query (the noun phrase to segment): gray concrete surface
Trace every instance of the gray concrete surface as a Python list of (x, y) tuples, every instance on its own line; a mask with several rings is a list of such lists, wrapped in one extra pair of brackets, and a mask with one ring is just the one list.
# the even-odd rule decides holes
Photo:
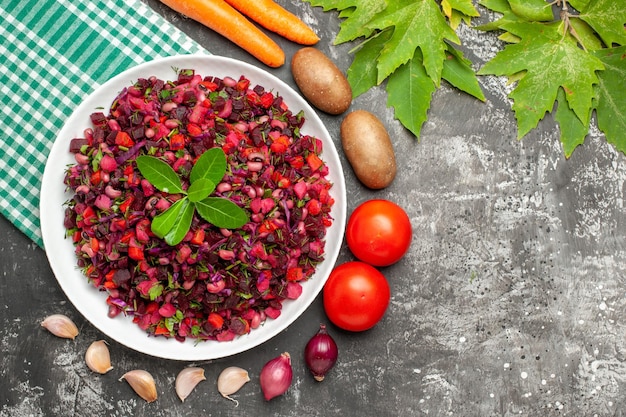
[[(549, 118), (520, 142), (516, 140), (515, 118), (506, 95), (510, 89), (500, 77), (480, 78), (488, 100), (482, 104), (445, 85), (436, 93), (419, 143), (393, 119), (383, 88), (376, 88), (354, 101), (352, 109), (362, 108), (374, 112), (388, 127), (397, 155), (398, 175), (391, 188), (370, 192), (357, 182), (342, 154), (347, 182), (349, 211), (368, 198), (388, 198), (408, 211), (415, 232), (410, 252), (400, 263), (383, 269), (392, 287), (392, 301), (385, 317), (373, 330), (353, 334), (329, 327), (340, 348), (339, 363), (322, 384), (312, 381), (299, 358), (294, 361), (294, 383), (285, 396), (265, 403), (258, 387), (259, 358), (286, 350), (298, 353), (325, 317), (320, 297), (295, 323), (277, 337), (248, 352), (220, 360), (196, 364), (205, 367), (207, 378), (183, 404), (175, 396), (173, 383), (182, 363), (151, 358), (110, 342), (115, 369), (141, 368), (153, 371), (159, 387), (160, 400), (149, 405), (134, 395), (116, 372), (98, 377), (87, 371), (82, 358), (90, 341), (106, 337), (84, 320), (66, 300), (48, 266), (44, 253), (4, 219), (0, 219), (0, 347), (0, 416), (328, 416), (624, 416), (626, 377), (625, 301), (626, 263), (625, 199), (626, 161), (596, 130), (568, 161), (563, 157), (555, 124)], [(279, 1), (316, 29), (322, 38), (318, 46), (345, 71), (349, 67), (351, 45), (332, 46), (339, 22), (337, 16), (294, 0)], [(257, 63), (250, 56), (193, 22), (182, 18), (155, 0), (147, 3), (214, 53)], [(237, 394), (239, 406), (218, 396), (214, 385), (219, 371), (230, 364), (250, 369), (252, 381)], [(479, 67), (501, 47), (495, 36), (464, 28), (459, 31), (472, 62)], [(58, 312), (67, 314), (77, 321), (83, 336), (75, 341), (51, 340), (38, 325), (46, 315)], [(321, 115), (338, 146), (341, 117)], [(272, 72), (295, 87), (287, 66)], [(289, 60), (297, 46), (282, 41)], [(353, 259), (344, 245), (339, 262)]]

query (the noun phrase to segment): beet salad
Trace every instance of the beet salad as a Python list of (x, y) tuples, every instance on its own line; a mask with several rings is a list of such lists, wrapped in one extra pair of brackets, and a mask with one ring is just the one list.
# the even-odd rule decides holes
[[(94, 112), (91, 116), (92, 127), (85, 130), (83, 137), (71, 139), (70, 148), (77, 162), (67, 168), (64, 183), (74, 194), (65, 207), (65, 229), (74, 243), (78, 266), (93, 286), (106, 292), (109, 316), (127, 315), (150, 335), (172, 338), (228, 341), (280, 316), (283, 301), (297, 299), (302, 291), (301, 283), (311, 278), (324, 255), (326, 229), (333, 223), (330, 213), (333, 204), (327, 166), (322, 159), (322, 140), (300, 133), (305, 120), (303, 113), (293, 114), (279, 94), (251, 84), (247, 78), (201, 76), (191, 69), (182, 69), (172, 82), (152, 77), (138, 80), (120, 93), (107, 112)], [(203, 176), (219, 160), (226, 161), (212, 180)], [(238, 222), (221, 221), (237, 218)]]

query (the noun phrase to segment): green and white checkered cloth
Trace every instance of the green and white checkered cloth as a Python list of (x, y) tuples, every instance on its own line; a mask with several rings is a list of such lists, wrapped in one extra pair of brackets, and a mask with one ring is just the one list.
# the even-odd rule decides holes
[(0, 96), (1, 100), (0, 149), (0, 212), (39, 246), (43, 246), (39, 218), (39, 191), (47, 156), (59, 131), (76, 106), (97, 87), (113, 76), (135, 65), (155, 58), (188, 53), (208, 53), (202, 47), (184, 34), (139, 0), (0, 0)]

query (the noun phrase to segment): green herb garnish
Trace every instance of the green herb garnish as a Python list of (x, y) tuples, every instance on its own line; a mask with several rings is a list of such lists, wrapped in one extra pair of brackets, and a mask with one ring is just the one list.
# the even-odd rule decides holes
[(220, 148), (212, 148), (203, 153), (192, 168), (189, 178), (190, 184), (187, 190), (183, 190), (183, 183), (181, 179), (171, 166), (162, 160), (152, 156), (144, 155), (137, 157), (137, 166), (142, 175), (157, 189), (167, 194), (183, 194), (184, 196), (152, 220), (151, 229), (156, 236), (163, 239), (171, 246), (180, 243), (189, 230), (195, 210), (205, 220), (219, 228), (234, 229), (239, 228), (248, 222), (248, 215), (246, 211), (228, 199), (210, 196), (225, 174), (227, 165), (225, 153)]

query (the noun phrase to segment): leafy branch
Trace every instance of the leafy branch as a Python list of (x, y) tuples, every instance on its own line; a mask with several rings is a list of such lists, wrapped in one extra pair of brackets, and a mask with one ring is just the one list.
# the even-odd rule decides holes
[(512, 100), (520, 139), (534, 129), (547, 113), (552, 113), (560, 128), (560, 138), (565, 156), (569, 158), (576, 147), (583, 143), (589, 132), (592, 116), (595, 111), (598, 127), (619, 151), (626, 152), (626, 6), (613, 0), (480, 0), (480, 5), (500, 15), (498, 20), (477, 27), (478, 30), (500, 32), (499, 38), (507, 45), (476, 73), (458, 48), (460, 41), (455, 31), (462, 22), (468, 25), (479, 13), (470, 0), (305, 0), (312, 5), (338, 11), (342, 21), (334, 44), (360, 40), (353, 52), (354, 58), (346, 74), (356, 97), (386, 80), (387, 105), (394, 108), (395, 117), (419, 139), (421, 128), (426, 120), (433, 94), (441, 85), (442, 80), (480, 100), (486, 100), (475, 75), (506, 76), (515, 86), (509, 96)]
[(184, 191), (183, 181), (168, 163), (155, 157), (146, 155), (139, 156), (136, 160), (137, 166), (142, 175), (157, 189), (167, 194), (180, 194), (184, 196), (176, 201), (167, 209), (152, 219), (151, 230), (157, 237), (162, 238), (170, 245), (174, 246), (182, 241), (190, 228), (193, 217), (196, 210), (203, 219), (217, 227), (234, 229), (242, 226), (248, 222), (248, 215), (244, 210), (226, 198), (210, 196), (226, 172), (226, 158), (224, 152), (219, 148), (211, 148), (203, 153), (194, 164), (189, 177), (190, 186)]
[[(496, 30), (504, 32), (500, 37), (509, 44), (479, 70), (478, 74), (504, 75), (517, 84), (510, 94), (518, 126), (518, 135), (520, 139), (537, 126), (539, 121), (556, 106), (554, 117), (560, 128), (560, 139), (565, 156), (569, 158), (576, 147), (582, 144), (589, 132), (592, 113), (596, 112), (598, 127), (605, 135), (606, 139), (620, 151), (626, 154), (626, 58), (626, 32), (624, 28), (626, 21), (626, 8), (611, 0), (558, 0), (550, 4), (542, 0), (482, 0), (481, 5), (502, 15), (498, 21), (477, 28), (490, 31)], [(553, 6), (560, 7), (558, 18), (554, 19)]]
[(442, 0), (440, 5), (434, 0), (304, 0), (315, 6), (320, 6), (327, 10), (338, 10), (343, 21), (334, 43), (339, 44), (360, 39), (361, 43), (354, 49), (354, 59), (346, 74), (355, 98), (373, 87), (387, 81), (386, 88), (388, 95), (387, 105), (394, 108), (396, 118), (418, 138), (423, 124), (426, 120), (433, 94), (444, 79), (455, 87), (481, 100), (485, 98), (470, 63), (458, 48), (461, 42), (454, 29), (461, 21), (468, 21), (479, 14), (469, 0)]

